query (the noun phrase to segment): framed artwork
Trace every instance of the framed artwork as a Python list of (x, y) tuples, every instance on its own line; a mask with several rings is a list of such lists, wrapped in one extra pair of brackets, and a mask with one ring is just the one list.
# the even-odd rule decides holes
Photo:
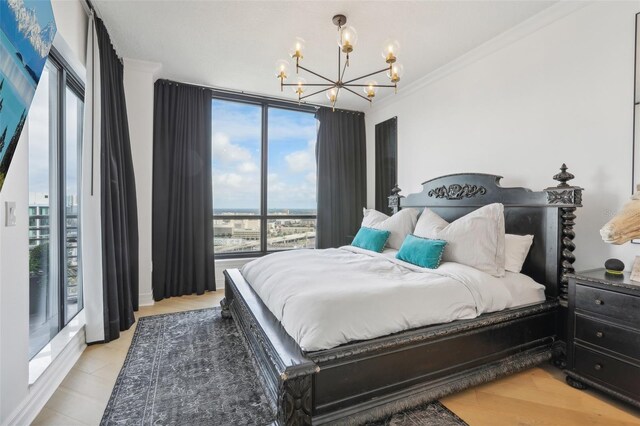
[(0, 5), (0, 192), (3, 185), (36, 89), (57, 30), (50, 0), (1, 0)]

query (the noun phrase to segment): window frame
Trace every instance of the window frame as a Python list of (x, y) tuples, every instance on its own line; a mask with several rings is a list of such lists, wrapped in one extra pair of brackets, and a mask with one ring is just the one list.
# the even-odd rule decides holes
[(268, 130), (269, 108), (287, 109), (292, 111), (316, 114), (318, 108), (314, 106), (293, 103), (288, 101), (265, 97), (211, 90), (212, 100), (218, 100), (242, 103), (261, 107), (261, 119), (260, 198), (260, 214), (254, 215), (212, 215), (212, 221), (229, 219), (242, 220), (260, 220), (260, 250), (250, 251), (234, 252), (215, 254), (216, 259), (234, 259), (260, 257), (270, 253), (292, 250), (290, 249), (268, 250), (267, 237), (267, 225), (270, 220), (281, 219), (285, 217), (289, 219), (317, 219), (317, 215), (268, 215), (268, 144)]
[[(55, 281), (50, 285), (55, 285), (57, 290), (57, 299), (55, 303), (58, 310), (57, 334), (84, 309), (84, 302), (81, 308), (72, 316), (67, 317), (68, 312), (67, 306), (66, 257), (67, 244), (66, 227), (66, 155), (66, 90), (68, 89), (82, 101), (83, 107), (85, 100), (85, 90), (84, 83), (56, 48), (52, 46), (47, 61), (57, 70), (57, 80), (55, 84), (55, 99), (50, 102), (50, 108), (56, 108), (50, 115), (50, 126), (49, 133), (52, 140), (49, 141), (50, 152), (49, 157), (50, 178), (54, 179), (53, 186), (49, 195), (51, 199), (48, 209), (48, 219), (49, 239), (54, 250), (50, 256), (51, 276)], [(77, 144), (78, 153), (78, 206), (81, 206), (81, 197), (80, 184), (82, 177), (82, 163), (81, 159), (82, 145), (82, 139)], [(82, 254), (81, 245), (81, 230), (80, 211), (78, 211), (77, 250), (78, 273), (80, 274)], [(84, 126), (84, 116), (78, 124)], [(78, 298), (83, 296), (85, 292), (81, 291)], [(31, 207), (29, 207), (29, 223), (31, 214)], [(29, 357), (33, 359), (39, 351)]]
[[(65, 211), (66, 199), (66, 103), (66, 89), (68, 88), (85, 104), (85, 89), (84, 84), (77, 74), (56, 48), (52, 46), (49, 55), (49, 60), (58, 69), (59, 75), (57, 91), (57, 119), (56, 150), (56, 190), (56, 232), (58, 236), (57, 247), (58, 253), (56, 257), (59, 302), (59, 330), (63, 329), (82, 309), (78, 309), (76, 313), (67, 319), (67, 292), (66, 271), (67, 229), (66, 220), (67, 216)], [(77, 250), (78, 274), (81, 270), (81, 222), (79, 209), (77, 220)], [(80, 184), (82, 177), (82, 139), (78, 144), (78, 181)], [(79, 186), (78, 191), (78, 206), (81, 206), (81, 191)], [(84, 116), (79, 124), (84, 125)]]

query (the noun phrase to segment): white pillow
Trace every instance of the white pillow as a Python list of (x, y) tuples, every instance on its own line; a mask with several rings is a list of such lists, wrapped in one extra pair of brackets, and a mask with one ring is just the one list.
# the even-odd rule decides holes
[(425, 238), (440, 239), (447, 241), (443, 256), (443, 261), (452, 261), (470, 266), (497, 277), (505, 276), (505, 239), (504, 206), (498, 202), (478, 209), (458, 219), (450, 224), (428, 208), (425, 208), (416, 225), (414, 235)]
[(377, 229), (389, 231), (390, 235), (386, 246), (394, 249), (399, 250), (407, 235), (411, 234), (414, 230), (417, 221), (418, 211), (415, 209), (404, 209), (390, 217), (387, 215), (373, 209), (363, 209), (364, 219), (363, 217), (362, 226)]
[(505, 234), (505, 270), (512, 272), (518, 273), (520, 272), (528, 254), (533, 241), (533, 235), (523, 235), (525, 236), (510, 234)]

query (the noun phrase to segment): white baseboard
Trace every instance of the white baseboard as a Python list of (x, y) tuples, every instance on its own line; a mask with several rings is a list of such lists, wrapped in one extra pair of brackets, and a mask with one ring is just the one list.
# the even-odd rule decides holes
[(18, 426), (31, 424), (80, 357), (86, 347), (85, 338), (85, 330), (84, 326), (70, 341), (41, 376), (29, 387), (29, 391), (26, 398), (14, 411), (8, 418), (4, 426)]
[(139, 296), (139, 306), (150, 306), (154, 305), (155, 302), (153, 298), (153, 293), (149, 292), (150, 293), (140, 293)]

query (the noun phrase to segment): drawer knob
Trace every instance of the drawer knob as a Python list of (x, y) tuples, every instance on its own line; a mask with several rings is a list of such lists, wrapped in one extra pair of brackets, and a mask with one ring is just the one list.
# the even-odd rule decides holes
[(602, 338), (604, 336), (603, 332), (599, 331), (597, 332), (596, 333), (596, 337), (598, 338)]
[(598, 299), (596, 299), (595, 302), (597, 305), (602, 305), (605, 303), (602, 300)]
[(595, 371), (596, 370), (600, 370), (602, 369), (602, 365), (600, 363), (596, 363), (594, 366)]

